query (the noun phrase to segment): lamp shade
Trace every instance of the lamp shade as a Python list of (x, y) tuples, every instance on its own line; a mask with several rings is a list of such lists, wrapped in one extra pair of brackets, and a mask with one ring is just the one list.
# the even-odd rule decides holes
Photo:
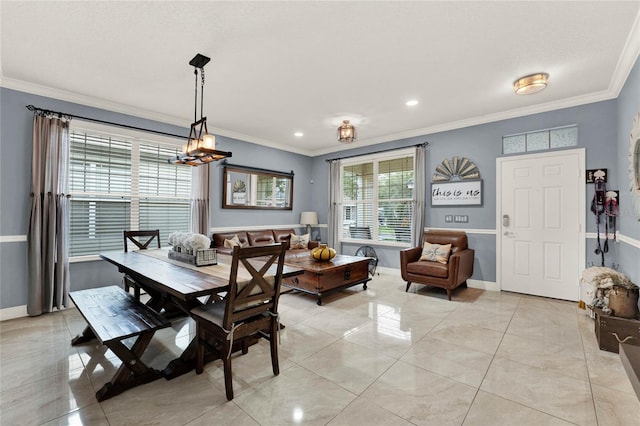
[(306, 211), (301, 213), (300, 219), (300, 223), (306, 225), (314, 225), (318, 224), (318, 219), (317, 212), (313, 211)]

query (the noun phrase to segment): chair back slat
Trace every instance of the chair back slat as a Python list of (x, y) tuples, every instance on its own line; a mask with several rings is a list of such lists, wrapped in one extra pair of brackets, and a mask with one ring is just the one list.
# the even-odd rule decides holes
[(155, 230), (149, 230), (123, 231), (124, 243), (124, 251), (127, 252), (128, 250), (129, 241), (133, 243), (138, 249), (147, 249), (153, 241), (155, 239), (157, 242), (157, 247), (161, 249), (160, 233), (159, 228)]
[(252, 317), (268, 312), (274, 315), (277, 314), (277, 302), (279, 297), (285, 251), (282, 243), (263, 246), (242, 248), (238, 246), (234, 247), (230, 278), (230, 287), (226, 300), (225, 312), (223, 321), (225, 329), (229, 330), (232, 324), (240, 322)]

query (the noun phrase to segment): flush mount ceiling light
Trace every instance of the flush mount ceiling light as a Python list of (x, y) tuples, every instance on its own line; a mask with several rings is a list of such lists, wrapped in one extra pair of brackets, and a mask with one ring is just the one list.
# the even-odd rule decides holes
[[(195, 81), (195, 91), (194, 122), (192, 123), (188, 140), (183, 152), (175, 157), (168, 160), (171, 163), (195, 166), (203, 165), (215, 161), (232, 156), (232, 152), (219, 151), (215, 149), (215, 136), (208, 134), (207, 123), (207, 117), (203, 117), (203, 98), (205, 77), (204, 72), (204, 67), (211, 59), (199, 53), (188, 63), (194, 67)], [(200, 108), (200, 120), (197, 119), (198, 87), (198, 71), (200, 71), (201, 77)]]
[(417, 100), (410, 100), (406, 102), (405, 105), (411, 107), (418, 105), (419, 101)]
[(515, 93), (519, 95), (532, 94), (538, 92), (542, 90), (547, 87), (548, 82), (549, 74), (545, 73), (537, 73), (522, 77), (514, 82), (514, 87)]
[(343, 120), (342, 124), (338, 127), (337, 131), (337, 135), (339, 142), (344, 143), (350, 143), (355, 141), (357, 137), (356, 130), (354, 126), (350, 124), (349, 120)]

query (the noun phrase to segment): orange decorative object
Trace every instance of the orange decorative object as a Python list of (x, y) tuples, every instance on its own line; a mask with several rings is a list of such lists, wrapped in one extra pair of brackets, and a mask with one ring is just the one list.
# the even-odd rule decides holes
[(322, 261), (326, 261), (331, 259), (335, 257), (336, 253), (335, 249), (327, 247), (327, 244), (320, 244), (319, 246), (311, 250), (310, 254), (313, 259)]

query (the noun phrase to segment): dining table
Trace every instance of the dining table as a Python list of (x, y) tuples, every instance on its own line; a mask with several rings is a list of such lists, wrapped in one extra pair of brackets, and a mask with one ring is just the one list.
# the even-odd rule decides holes
[[(116, 266), (120, 272), (134, 279), (148, 295), (147, 306), (169, 319), (179, 316), (191, 316), (191, 310), (198, 306), (222, 301), (229, 288), (232, 256), (218, 253), (216, 265), (198, 266), (168, 258), (168, 249), (147, 249), (135, 251), (111, 251), (99, 253), (101, 258)], [(162, 372), (164, 377), (169, 380), (195, 369), (195, 350), (197, 337), (195, 335), (179, 357), (170, 361)], [(283, 265), (283, 279), (305, 273), (301, 268)], [(215, 359), (215, 355), (210, 352), (204, 362), (209, 362)]]

